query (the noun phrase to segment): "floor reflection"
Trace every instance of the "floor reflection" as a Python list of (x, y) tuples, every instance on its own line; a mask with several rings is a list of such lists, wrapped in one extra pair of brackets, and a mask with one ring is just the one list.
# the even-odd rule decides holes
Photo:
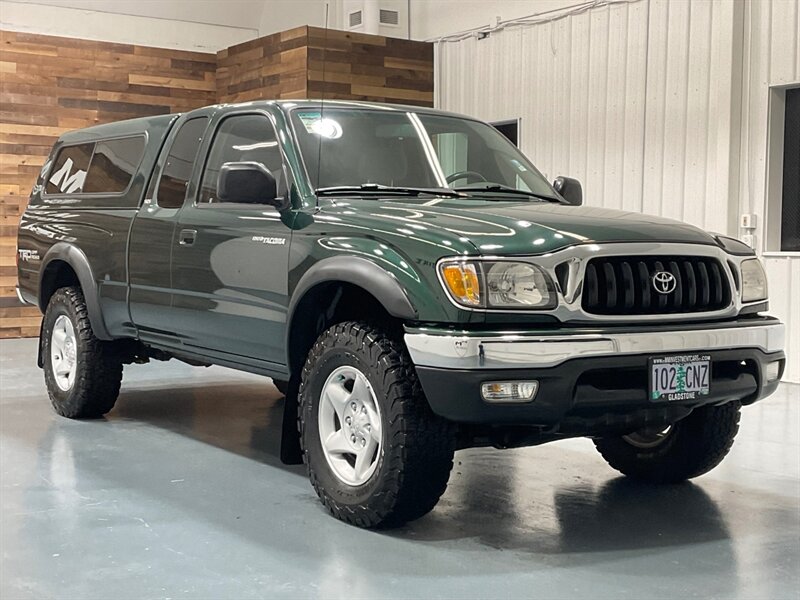
[(284, 467), (280, 460), (280, 440), (284, 398), (271, 384), (268, 378), (251, 383), (209, 383), (201, 385), (174, 386), (167, 389), (123, 389), (115, 409), (106, 417), (111, 423), (123, 420), (145, 423), (177, 433), (237, 454), (258, 460), (271, 466)]
[[(564, 486), (548, 482), (540, 461), (520, 460), (521, 453), (532, 455), (541, 449), (506, 452), (484, 449), (457, 453), (453, 481), (438, 510), (429, 518), (391, 535), (428, 540), (474, 538), (491, 547), (525, 549), (539, 553), (584, 552), (639, 549), (706, 542), (730, 537), (722, 514), (710, 496), (694, 483), (672, 486), (655, 486), (630, 481), (609, 470), (605, 481), (582, 481)], [(162, 390), (127, 390), (122, 393), (118, 407), (108, 418), (112, 423), (130, 421), (155, 426), (267, 464), (304, 475), (303, 467), (286, 467), (280, 463), (280, 429), (283, 406), (283, 397), (266, 380), (262, 383), (189, 385)], [(529, 489), (524, 483), (542, 479), (541, 489)]]
[[(533, 460), (519, 461), (510, 456), (503, 462), (503, 452), (498, 452), (488, 464), (466, 464), (463, 458), (437, 511), (425, 523), (411, 523), (401, 535), (408, 533), (418, 540), (437, 541), (452, 539), (476, 539), (493, 548), (522, 550), (538, 553), (582, 553), (635, 550), (725, 540), (730, 537), (725, 518), (716, 502), (699, 486), (691, 482), (666, 487), (635, 482), (609, 472), (599, 478), (568, 483), (552, 467)], [(531, 453), (537, 450), (530, 449), (514, 453)], [(491, 449), (471, 452), (492, 453)]]
[[(143, 597), (416, 597), (552, 597), (631, 598), (654, 597), (794, 598), (800, 585), (800, 481), (797, 450), (800, 428), (797, 388), (784, 388), (775, 398), (747, 410), (734, 451), (719, 469), (693, 483), (663, 487), (638, 484), (617, 476), (583, 440), (510, 451), (475, 449), (458, 452), (447, 491), (433, 513), (394, 532), (367, 532), (327, 517), (300, 466), (286, 467), (279, 462), (282, 399), (269, 380), (217, 368), (197, 370), (174, 362), (127, 368), (120, 401), (105, 420), (76, 422), (57, 417), (49, 406), (39, 370), (21, 358), (12, 365), (18, 386), (0, 397), (0, 544), (2, 548), (0, 597), (138, 598)], [(34, 356), (35, 343), (24, 348)]]
[(620, 477), (597, 486), (588, 484), (561, 487), (554, 491), (555, 516), (560, 528), (560, 550), (568, 552), (583, 552), (645, 549), (666, 546), (678, 546), (730, 539), (730, 535), (723, 516), (716, 502), (696, 484), (689, 482), (680, 485), (658, 486), (640, 483)]

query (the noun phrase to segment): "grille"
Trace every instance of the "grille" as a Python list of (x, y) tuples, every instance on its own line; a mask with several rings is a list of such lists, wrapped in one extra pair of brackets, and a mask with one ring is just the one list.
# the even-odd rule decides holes
[[(671, 256), (596, 257), (587, 264), (583, 285), (582, 306), (587, 313), (609, 315), (635, 315), (685, 313), (716, 311), (728, 307), (731, 301), (731, 293), (729, 281), (721, 265), (716, 259), (705, 257)], [(657, 292), (652, 279), (657, 272), (668, 272), (674, 277), (675, 289), (665, 294)]]

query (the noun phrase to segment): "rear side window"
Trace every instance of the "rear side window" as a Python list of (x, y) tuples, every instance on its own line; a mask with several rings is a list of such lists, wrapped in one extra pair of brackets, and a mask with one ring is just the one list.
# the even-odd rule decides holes
[(125, 192), (143, 157), (145, 145), (144, 136), (133, 137), (103, 141), (99, 141), (96, 145), (95, 150), (83, 188), (83, 193), (105, 193), (112, 194)]
[(94, 147), (94, 143), (89, 143), (63, 147), (59, 152), (56, 158), (55, 163), (49, 174), (45, 190), (47, 194), (65, 194), (80, 193), (83, 189)]
[(181, 207), (186, 196), (188, 183), (191, 177), (193, 167), (207, 122), (207, 118), (203, 117), (189, 120), (183, 124), (174, 139), (161, 175), (157, 192), (156, 199), (158, 206), (165, 208), (177, 208)]

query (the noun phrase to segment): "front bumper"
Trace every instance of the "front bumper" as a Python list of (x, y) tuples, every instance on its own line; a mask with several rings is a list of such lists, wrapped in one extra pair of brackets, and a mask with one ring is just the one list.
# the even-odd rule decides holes
[[(426, 328), (407, 328), (405, 341), (427, 397), (434, 412), (453, 421), (471, 423), (532, 425), (584, 432), (599, 428), (632, 429), (635, 425), (678, 420), (702, 404), (716, 404), (734, 400), (751, 403), (772, 393), (776, 388), (785, 366), (785, 326), (769, 316), (722, 323), (641, 327), (517, 332), (460, 331)], [(653, 402), (648, 397), (648, 361), (650, 357), (701, 352), (712, 356), (711, 393), (700, 401), (684, 402)], [(485, 402), (480, 395), (480, 384), (485, 381), (538, 380), (539, 389), (533, 401), (526, 403), (493, 404)], [(780, 360), (779, 379), (767, 382), (766, 365)]]

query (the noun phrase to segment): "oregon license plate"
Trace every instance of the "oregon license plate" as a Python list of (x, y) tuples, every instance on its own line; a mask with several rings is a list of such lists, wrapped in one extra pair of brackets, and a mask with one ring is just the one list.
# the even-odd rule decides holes
[(711, 368), (711, 358), (707, 355), (682, 355), (678, 356), (655, 357), (650, 359), (650, 398), (654, 401), (673, 401), (694, 400), (709, 394), (710, 390)]

